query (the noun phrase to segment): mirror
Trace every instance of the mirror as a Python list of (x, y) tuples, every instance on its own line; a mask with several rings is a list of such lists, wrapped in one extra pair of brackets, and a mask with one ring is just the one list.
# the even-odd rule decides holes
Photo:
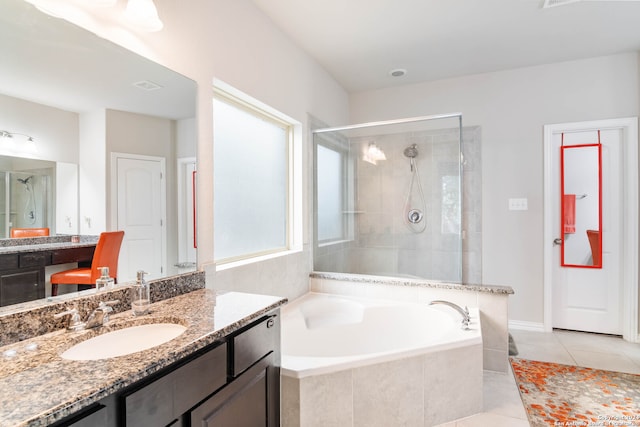
[(561, 148), (561, 227), (562, 239), (561, 266), (568, 267), (602, 268), (602, 196), (601, 173), (601, 144), (564, 145)]
[[(162, 265), (153, 279), (195, 269), (192, 224), (180, 224), (179, 220), (194, 217), (187, 210), (192, 209), (190, 181), (183, 182), (184, 168), (194, 168), (197, 144), (195, 126), (196, 84), (190, 79), (99, 37), (64, 20), (49, 16), (23, 0), (3, 0), (0, 4), (0, 55), (4, 58), (0, 65), (0, 129), (19, 136), (9, 140), (0, 134), (0, 166), (3, 159), (14, 163), (1, 171), (19, 172), (30, 168), (15, 167), (16, 162), (47, 162), (37, 170), (51, 169), (47, 196), (46, 218), (53, 234), (85, 234), (96, 235), (105, 230), (119, 228), (116, 214), (111, 155), (115, 153), (164, 159), (166, 196)], [(23, 198), (17, 204), (39, 204)], [(31, 136), (33, 144), (22, 144)], [(0, 218), (6, 226), (10, 219)]]

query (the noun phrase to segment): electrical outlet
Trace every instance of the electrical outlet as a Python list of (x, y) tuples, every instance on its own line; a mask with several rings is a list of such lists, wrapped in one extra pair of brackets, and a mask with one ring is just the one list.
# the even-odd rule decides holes
[(509, 201), (509, 210), (528, 210), (528, 199), (526, 198), (510, 198)]

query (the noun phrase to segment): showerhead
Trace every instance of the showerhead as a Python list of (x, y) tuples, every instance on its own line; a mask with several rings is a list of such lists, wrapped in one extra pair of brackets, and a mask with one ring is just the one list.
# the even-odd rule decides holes
[(416, 157), (417, 157), (418, 153), (417, 146), (418, 145), (414, 144), (410, 146), (406, 148), (405, 147), (404, 154), (405, 156), (412, 159)]
[(18, 178), (17, 177), (17, 181), (25, 185), (27, 185), (29, 182), (33, 177), (34, 176), (30, 176), (24, 179)]

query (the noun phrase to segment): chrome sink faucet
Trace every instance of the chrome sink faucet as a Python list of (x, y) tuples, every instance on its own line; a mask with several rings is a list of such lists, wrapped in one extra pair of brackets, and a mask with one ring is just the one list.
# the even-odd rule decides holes
[(101, 301), (98, 306), (90, 315), (87, 320), (86, 324), (86, 328), (93, 328), (97, 327), (102, 326), (107, 323), (109, 319), (109, 315), (113, 310), (112, 305), (119, 303), (119, 300), (114, 300), (112, 301)]
[(431, 301), (429, 305), (438, 304), (443, 304), (453, 308), (457, 311), (462, 315), (462, 329), (467, 330), (469, 329), (470, 317), (468, 307), (463, 308), (456, 304), (448, 301), (440, 300)]
[(69, 331), (77, 331), (102, 326), (107, 323), (109, 319), (109, 315), (113, 310), (112, 305), (119, 303), (119, 300), (114, 300), (112, 301), (100, 302), (98, 306), (89, 316), (86, 322), (83, 322), (76, 308), (72, 308), (60, 313), (54, 315), (54, 318), (57, 319), (68, 315), (69, 317), (65, 327)]
[(82, 322), (79, 314), (78, 313), (77, 309), (73, 308), (60, 313), (54, 315), (54, 318), (57, 319), (68, 315), (69, 317), (65, 327), (69, 331), (79, 331), (85, 329), (86, 323)]

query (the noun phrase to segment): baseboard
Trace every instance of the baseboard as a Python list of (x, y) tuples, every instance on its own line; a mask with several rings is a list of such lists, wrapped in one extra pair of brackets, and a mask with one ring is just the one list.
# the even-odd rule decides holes
[(524, 321), (516, 320), (509, 320), (508, 325), (509, 329), (523, 330), (539, 332), (543, 332), (545, 331), (543, 323), (537, 322)]

